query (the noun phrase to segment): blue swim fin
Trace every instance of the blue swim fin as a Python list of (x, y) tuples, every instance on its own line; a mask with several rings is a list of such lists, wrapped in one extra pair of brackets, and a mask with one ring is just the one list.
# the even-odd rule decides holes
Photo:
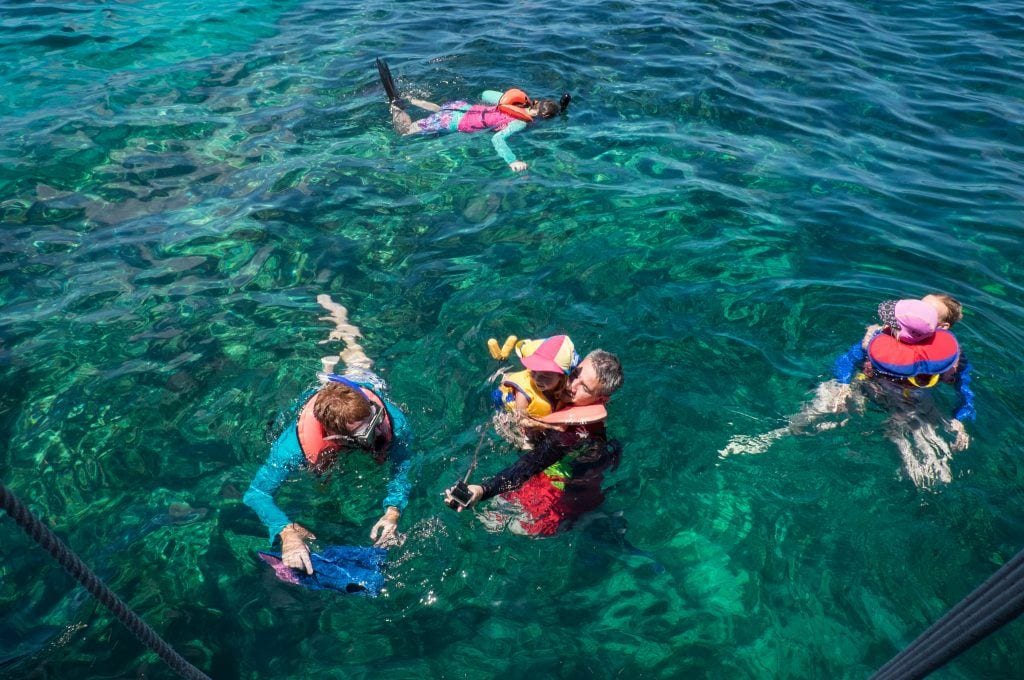
[(328, 589), (351, 594), (361, 594), (373, 597), (379, 595), (384, 583), (383, 568), (387, 560), (387, 551), (383, 548), (360, 546), (331, 546), (318, 553), (311, 553), (311, 560), (314, 572), (311, 576), (302, 571), (293, 569), (283, 564), (279, 553), (258, 552), (259, 557), (273, 568), (277, 579), (314, 590)]

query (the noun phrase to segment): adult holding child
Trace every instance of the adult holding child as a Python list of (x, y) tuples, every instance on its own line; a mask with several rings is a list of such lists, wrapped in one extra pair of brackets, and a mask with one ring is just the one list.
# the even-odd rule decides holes
[[(617, 466), (621, 453), (618, 443), (607, 439), (605, 424), (607, 412), (604, 406), (623, 382), (622, 366), (617, 357), (603, 350), (595, 350), (566, 369), (566, 356), (576, 354), (567, 336), (556, 336), (542, 341), (527, 341), (527, 355), (519, 357), (531, 374), (564, 372), (564, 383), (550, 413), (538, 416), (525, 413), (520, 420), (527, 449), (514, 463), (479, 483), (464, 485), (465, 496), (454, 486), (445, 491), (445, 503), (459, 511), (500, 495), (493, 508), (480, 517), (492, 529), (507, 527), (514, 532), (535, 535), (551, 535), (584, 513), (600, 505), (604, 498), (601, 486), (605, 472)], [(504, 410), (510, 402), (507, 397), (497, 405)], [(503, 388), (508, 388), (508, 381), (503, 381)]]

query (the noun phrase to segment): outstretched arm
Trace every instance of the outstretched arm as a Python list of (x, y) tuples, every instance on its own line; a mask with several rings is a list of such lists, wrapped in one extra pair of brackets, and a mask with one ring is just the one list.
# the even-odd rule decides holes
[(441, 106), (432, 102), (411, 97), (407, 97), (407, 101), (417, 107), (427, 111), (436, 112), (441, 110)]
[(413, 463), (412, 444), (412, 431), (405, 417), (397, 407), (390, 405), (388, 412), (393, 424), (394, 431), (388, 457), (391, 462), (391, 474), (387, 487), (387, 494), (383, 501), (384, 513), (371, 529), (370, 536), (377, 546), (385, 547), (402, 543), (403, 538), (397, 533), (397, 525), (402, 513), (407, 505), (411, 486), (411, 476)]
[(526, 163), (517, 160), (515, 154), (508, 145), (507, 141), (508, 137), (518, 131), (525, 129), (527, 124), (523, 121), (516, 120), (511, 122), (503, 129), (495, 133), (492, 137), (492, 144), (500, 157), (515, 171), (519, 172), (527, 168)]
[(859, 341), (853, 345), (842, 355), (835, 360), (833, 367), (833, 376), (840, 383), (845, 384), (849, 384), (858, 371), (860, 370), (867, 356), (863, 342)]
[(480, 500), (485, 500), (500, 494), (515, 490), (523, 486), (529, 478), (539, 473), (557, 462), (570, 452), (572, 447), (568, 446), (561, 432), (552, 432), (544, 436), (537, 442), (532, 450), (525, 453), (513, 464), (481, 483), (482, 492)]
[(269, 458), (257, 472), (243, 498), (244, 502), (255, 511), (268, 530), (271, 543), (291, 522), (288, 517), (275, 503), (274, 496), (287, 477), (302, 464), (303, 457), (296, 432), (296, 427), (293, 423), (278, 439), (273, 445)]
[(955, 379), (955, 385), (959, 398), (959, 402), (954, 414), (954, 418), (959, 421), (974, 421), (976, 417), (976, 411), (974, 403), (974, 393), (971, 387), (972, 377), (971, 373), (972, 369), (970, 362), (962, 355)]

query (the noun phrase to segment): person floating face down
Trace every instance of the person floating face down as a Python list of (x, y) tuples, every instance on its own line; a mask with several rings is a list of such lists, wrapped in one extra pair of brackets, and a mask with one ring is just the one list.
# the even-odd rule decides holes
[[(534, 429), (531, 436), (533, 447), (512, 464), (479, 484), (468, 484), (470, 498), (468, 504), (454, 503), (451, 487), (444, 492), (445, 503), (459, 511), (500, 494), (509, 494), (523, 488), (528, 482), (538, 488), (554, 484), (559, 487), (558, 499), (540, 504), (530, 511), (538, 515), (531, 524), (544, 534), (574, 516), (593, 508), (602, 496), (599, 489), (603, 470), (618, 463), (618, 445), (609, 446), (605, 436), (604, 415), (597, 418), (574, 422), (569, 419), (564, 427)], [(603, 406), (623, 384), (623, 370), (617, 356), (598, 348), (591, 352), (571, 370), (552, 417), (579, 410), (592, 413), (594, 407), (601, 406), (600, 413), (607, 415)], [(588, 452), (579, 456), (580, 449)]]
[(515, 351), (525, 369), (504, 376), (500, 385), (493, 395), (496, 406), (510, 412), (533, 418), (541, 418), (551, 414), (568, 383), (568, 377), (579, 363), (579, 357), (570, 338), (564, 335), (557, 335), (546, 339), (521, 341), (516, 346)]
[(383, 505), (386, 512), (371, 528), (370, 537), (377, 546), (385, 547), (397, 543), (397, 522), (408, 501), (412, 433), (405, 416), (398, 407), (383, 396), (383, 383), (372, 371), (366, 370), (345, 377), (329, 374), (327, 384), (315, 392), (303, 394), (298, 416), (273, 443), (269, 458), (257, 473), (243, 499), (257, 514), (269, 531), (271, 542), (279, 536), (281, 540), (281, 556), (285, 565), (312, 574), (313, 570), (306, 541), (316, 538), (309, 530), (291, 520), (275, 503), (274, 496), (285, 480), (297, 469), (304, 468), (320, 475), (332, 469), (342, 458), (353, 455), (369, 455), (379, 464), (390, 458), (392, 468)]
[(883, 302), (878, 309), (881, 325), (869, 326), (862, 341), (854, 345), (834, 363), (833, 375), (840, 384), (849, 385), (855, 380), (884, 380), (887, 384), (909, 390), (929, 389), (941, 383), (953, 384), (958, 393), (959, 401), (949, 426), (955, 435), (954, 450), (964, 450), (970, 442), (963, 422), (975, 419), (974, 394), (971, 388), (971, 367), (958, 342), (949, 329), (962, 318), (962, 305), (953, 297), (942, 294), (929, 294), (919, 300), (911, 299)]
[[(559, 103), (549, 99), (533, 100), (522, 89), (514, 88), (501, 92), (486, 89), (480, 96), (481, 104), (472, 104), (463, 100), (450, 101), (440, 105), (424, 100), (400, 95), (386, 63), (378, 58), (377, 67), (388, 98), (393, 127), (401, 135), (492, 132), (492, 144), (500, 157), (515, 172), (526, 170), (528, 164), (517, 159), (506, 141), (512, 134), (524, 130), (536, 120), (552, 118), (567, 108), (571, 99), (571, 95), (563, 94)], [(414, 121), (403, 107), (405, 101), (432, 114)]]

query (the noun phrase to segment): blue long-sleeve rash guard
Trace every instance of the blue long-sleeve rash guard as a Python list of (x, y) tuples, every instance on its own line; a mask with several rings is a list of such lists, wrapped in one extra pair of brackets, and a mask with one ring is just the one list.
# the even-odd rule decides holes
[[(275, 503), (274, 497), (279, 488), (292, 473), (307, 464), (299, 443), (296, 417), (273, 444), (268, 459), (257, 472), (243, 498), (244, 502), (255, 511), (268, 530), (271, 543), (291, 520)], [(402, 511), (406, 508), (411, 487), (410, 472), (412, 465), (412, 431), (407, 419), (400, 409), (379, 393), (392, 424), (393, 436), (389, 447), (388, 458), (391, 463), (391, 475), (387, 487), (387, 493), (382, 504), (385, 509), (393, 506)], [(292, 408), (296, 414), (317, 390), (308, 390)], [(371, 385), (357, 381), (360, 386), (370, 389)]]
[[(961, 354), (954, 377), (953, 384), (958, 393), (959, 401), (953, 417), (961, 422), (976, 420), (976, 411), (974, 403), (974, 391), (969, 387), (972, 380), (971, 371), (971, 366), (965, 355)], [(854, 377), (862, 368), (868, 355), (861, 342), (857, 342), (835, 360), (833, 367), (833, 377), (842, 384), (850, 384)]]

